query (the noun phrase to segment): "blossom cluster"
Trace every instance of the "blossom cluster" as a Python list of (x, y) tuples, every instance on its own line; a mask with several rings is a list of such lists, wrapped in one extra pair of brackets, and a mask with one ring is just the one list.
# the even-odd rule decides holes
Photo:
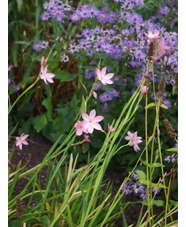
[(94, 109), (92, 110), (91, 110), (89, 115), (83, 112), (82, 111), (82, 115), (83, 121), (81, 122), (80, 120), (76, 123), (74, 127), (76, 128), (76, 135), (79, 136), (83, 134), (84, 133), (86, 134), (91, 133), (89, 134), (93, 133), (94, 129), (102, 131), (102, 127), (101, 126), (98, 122), (102, 121), (105, 118), (102, 116), (96, 116), (96, 110)]
[[(121, 190), (127, 195), (127, 194), (131, 194), (133, 192), (138, 195), (143, 199), (143, 200), (148, 198), (147, 190), (148, 189), (144, 187), (144, 185), (139, 182), (138, 179), (139, 178), (136, 172), (134, 172), (133, 178), (134, 179), (129, 182), (131, 183), (127, 182), (123, 185)], [(160, 193), (161, 189), (157, 187), (152, 187), (151, 189), (153, 194), (157, 193), (156, 194)], [(150, 194), (149, 195), (150, 197)]]

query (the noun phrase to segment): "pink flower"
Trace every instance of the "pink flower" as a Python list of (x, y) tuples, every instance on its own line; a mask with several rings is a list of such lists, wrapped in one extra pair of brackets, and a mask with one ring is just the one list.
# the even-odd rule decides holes
[(129, 140), (130, 144), (129, 142), (129, 146), (134, 146), (134, 149), (136, 152), (141, 149), (139, 147), (138, 144), (142, 142), (141, 138), (143, 137), (138, 137), (137, 135), (137, 131), (133, 133), (132, 134), (129, 130), (127, 133), (129, 135), (125, 137), (125, 140)]
[(96, 68), (97, 79), (101, 81), (103, 85), (110, 84), (111, 84), (114, 82), (110, 80), (114, 75), (114, 73), (112, 73), (106, 74), (107, 67), (104, 67), (100, 72), (100, 70)]
[(115, 131), (116, 128), (111, 126), (110, 124), (108, 127), (108, 131), (112, 132)]
[(27, 143), (26, 138), (30, 135), (26, 134), (24, 136), (24, 133), (22, 133), (20, 137), (16, 137), (16, 146), (19, 146), (20, 150), (22, 150), (22, 144), (27, 145), (28, 145), (28, 141)]
[(76, 135), (78, 136), (82, 135), (83, 132), (87, 132), (87, 131), (84, 127), (84, 122), (78, 121), (74, 126), (76, 129)]
[(170, 49), (170, 47), (169, 46), (165, 46), (164, 41), (164, 39), (162, 39), (159, 44), (158, 47), (157, 53), (155, 57), (154, 56), (154, 60), (157, 60), (167, 52), (165, 51)]
[(43, 79), (46, 84), (47, 84), (47, 81), (51, 83), (55, 82), (50, 78), (52, 78), (56, 75), (49, 73), (47, 73), (47, 69), (48, 65), (44, 66), (46, 67), (41, 66), (41, 73), (40, 78)]
[(93, 133), (94, 129), (100, 130), (101, 132), (102, 128), (101, 126), (98, 122), (102, 121), (105, 118), (102, 116), (96, 116), (96, 112), (95, 109), (91, 111), (89, 115), (88, 115), (85, 113), (82, 114), (82, 118), (84, 119), (83, 124), (84, 122), (84, 128), (87, 129), (88, 133)]
[(152, 40), (159, 39), (160, 38), (159, 33), (160, 35), (160, 31), (157, 31), (153, 33), (154, 32), (148, 31), (148, 34), (144, 33), (149, 39), (148, 41), (150, 41), (147, 43), (154, 41)]
[(91, 140), (90, 140), (88, 135), (84, 134), (84, 138), (86, 142), (91, 142)]
[(142, 86), (141, 89), (141, 93), (144, 94), (148, 91), (149, 88), (146, 86)]
[(42, 56), (41, 61), (41, 66), (42, 66), (47, 62), (48, 58), (48, 56), (44, 61), (44, 56)]

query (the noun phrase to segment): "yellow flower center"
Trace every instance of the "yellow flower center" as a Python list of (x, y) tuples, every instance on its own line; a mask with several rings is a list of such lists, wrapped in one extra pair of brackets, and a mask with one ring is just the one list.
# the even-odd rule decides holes
[(61, 13), (58, 11), (55, 13), (58, 15)]
[(104, 35), (104, 39), (107, 39), (106, 35), (105, 37)]
[(115, 50), (113, 50), (113, 53), (115, 53)]
[(86, 5), (83, 5), (83, 8), (86, 8)]
[(106, 16), (103, 14), (100, 16), (103, 18)]
[(102, 43), (103, 43), (103, 40), (99, 41)]
[(77, 18), (77, 15), (75, 15), (74, 18)]
[(41, 46), (38, 45), (35, 47), (39, 48)]

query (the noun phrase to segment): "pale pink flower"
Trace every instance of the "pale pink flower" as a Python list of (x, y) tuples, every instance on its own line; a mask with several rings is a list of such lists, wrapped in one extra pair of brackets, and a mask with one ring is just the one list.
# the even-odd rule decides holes
[(76, 129), (76, 135), (78, 136), (82, 135), (83, 132), (87, 132), (87, 131), (84, 127), (84, 122), (78, 121), (74, 126)]
[(44, 66), (46, 67), (41, 66), (41, 73), (40, 78), (43, 79), (46, 84), (47, 84), (47, 81), (51, 83), (55, 82), (50, 78), (52, 78), (56, 75), (49, 73), (47, 73), (47, 69), (48, 65)]
[(16, 137), (16, 146), (19, 146), (20, 150), (22, 150), (22, 144), (27, 145), (28, 145), (28, 141), (27, 143), (26, 138), (30, 135), (26, 134), (24, 136), (24, 133), (22, 133), (20, 137)]
[(129, 135), (125, 137), (125, 140), (129, 140), (129, 146), (133, 146), (135, 151), (138, 152), (136, 151), (140, 150), (139, 146), (137, 145), (142, 142), (142, 137), (138, 137), (137, 134), (137, 132), (132, 133), (129, 131), (126, 133)]
[(44, 56), (42, 56), (41, 61), (41, 66), (42, 66), (47, 62), (48, 58), (48, 56), (44, 61)]
[(97, 98), (97, 94), (94, 90), (93, 92), (93, 95), (96, 100)]
[(88, 130), (88, 133), (93, 133), (94, 129), (101, 130), (102, 130), (102, 128), (100, 124), (98, 122), (102, 121), (105, 118), (102, 116), (96, 116), (96, 112), (95, 109), (91, 111), (89, 115), (88, 115), (85, 113), (82, 114), (82, 118), (84, 119), (83, 123), (84, 121), (84, 128)]
[(160, 31), (157, 31), (153, 33), (154, 32), (148, 31), (148, 35), (147, 33), (143, 33), (149, 38), (148, 43), (154, 41), (152, 40), (156, 40), (160, 38), (159, 33), (160, 35)]
[(111, 126), (110, 124), (108, 127), (108, 131), (112, 132), (115, 131), (116, 128)]
[(146, 86), (141, 86), (141, 93), (144, 94), (148, 91), (149, 88)]
[(114, 81), (110, 80), (114, 75), (114, 73), (112, 73), (106, 74), (107, 67), (104, 67), (100, 72), (100, 70), (96, 68), (97, 79), (101, 81), (103, 85), (110, 84), (114, 83), (112, 82)]
[(90, 140), (88, 135), (84, 134), (84, 138), (86, 142), (91, 142), (91, 140)]
[(167, 52), (165, 51), (170, 49), (170, 47), (169, 46), (165, 46), (164, 41), (164, 39), (162, 39), (159, 44), (158, 47), (157, 53), (155, 57), (154, 56), (154, 60), (157, 60)]

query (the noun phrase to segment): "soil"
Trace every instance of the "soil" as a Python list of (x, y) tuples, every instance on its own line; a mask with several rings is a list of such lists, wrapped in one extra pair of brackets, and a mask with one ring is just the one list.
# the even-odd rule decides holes
[[(42, 162), (43, 159), (51, 147), (52, 143), (42, 137), (35, 137), (37, 138), (27, 139), (29, 146), (23, 145), (23, 149), (21, 150), (16, 146), (14, 152), (11, 162), (11, 168), (15, 169), (17, 165), (21, 159), (21, 166), (27, 164), (26, 169), (29, 169)], [(123, 180), (128, 174), (124, 168), (123, 170), (107, 171), (104, 177), (105, 180), (110, 180), (113, 184), (113, 191), (112, 189), (113, 197), (116, 194)], [(141, 203), (133, 204), (129, 205), (125, 210), (125, 215), (128, 226), (129, 225), (133, 224), (133, 226), (137, 226), (136, 225), (142, 205)], [(15, 196), (20, 193), (23, 188), (28, 181), (25, 179), (20, 179), (16, 184), (13, 194)], [(141, 200), (139, 196), (133, 193), (125, 196), (125, 202), (130, 202), (137, 201)], [(41, 186), (45, 185), (46, 167), (44, 167), (40, 172), (39, 176), (38, 176), (41, 181)], [(163, 211), (163, 207), (158, 207), (154, 206), (153, 208), (154, 214), (158, 215)], [(123, 226), (123, 219), (119, 218), (116, 222), (114, 226), (117, 227)], [(10, 150), (15, 141), (14, 137), (9, 140), (9, 148)], [(23, 203), (23, 207), (27, 203), (26, 199)], [(35, 206), (34, 200), (30, 206)], [(160, 192), (159, 198), (156, 199), (161, 199), (162, 196)], [(177, 213), (174, 217), (176, 221)], [(143, 212), (145, 212), (145, 208)]]

